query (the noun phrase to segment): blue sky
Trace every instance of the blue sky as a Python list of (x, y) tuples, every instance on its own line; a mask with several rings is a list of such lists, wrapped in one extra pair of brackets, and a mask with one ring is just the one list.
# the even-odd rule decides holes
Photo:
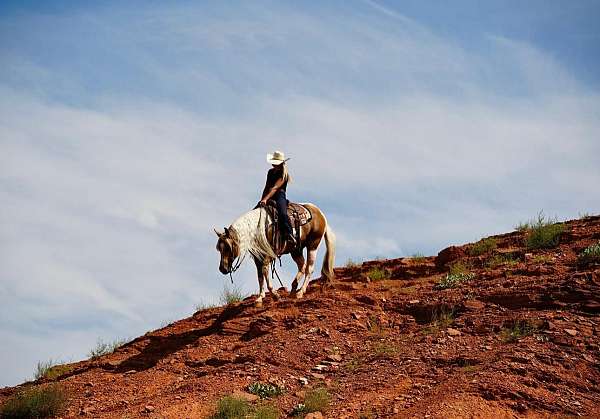
[[(290, 168), (296, 181), (289, 188), (290, 200), (314, 202), (324, 210), (338, 236), (338, 266), (349, 260), (437, 253), (442, 247), (505, 231), (543, 210), (564, 220), (600, 209), (600, 139), (599, 1), (472, 2), (370, 1), (315, 2), (2, 2), (0, 11), (0, 197), (3, 203), (0, 221), (0, 387), (31, 378), (37, 360), (81, 360), (99, 337), (105, 340), (137, 336), (168, 321), (190, 315), (195, 304), (216, 301), (227, 278), (219, 274), (213, 227), (225, 226), (257, 201), (266, 173), (265, 153), (280, 148), (292, 157)], [(253, 267), (247, 264), (235, 278), (247, 293), (257, 289)], [(288, 279), (293, 266), (287, 262), (282, 271)]]

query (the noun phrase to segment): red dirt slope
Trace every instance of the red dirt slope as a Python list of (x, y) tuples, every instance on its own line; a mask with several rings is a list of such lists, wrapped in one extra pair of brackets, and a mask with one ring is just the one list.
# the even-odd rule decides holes
[[(285, 393), (273, 401), (284, 417), (301, 400), (307, 388), (325, 384), (333, 397), (325, 418), (451, 417), (531, 417), (600, 416), (600, 264), (579, 265), (576, 255), (600, 239), (600, 216), (567, 222), (558, 248), (528, 252), (524, 247), (524, 233), (515, 232), (494, 237), (497, 247), (480, 256), (470, 256), (472, 245), (446, 248), (437, 257), (372, 261), (350, 267), (336, 269), (337, 280), (333, 287), (323, 291), (314, 283), (303, 300), (284, 298), (277, 303), (267, 299), (263, 308), (255, 308), (250, 299), (235, 305), (201, 311), (187, 318), (138, 338), (105, 357), (73, 364), (70, 372), (56, 379), (69, 390), (70, 398), (66, 416), (172, 418), (206, 417), (213, 411), (216, 400), (258, 381), (270, 381), (285, 387)], [(438, 290), (434, 285), (459, 261), (476, 276), (452, 289)], [(1, 403), (19, 388), (0, 389)], [(377, 275), (388, 277), (377, 281), (368, 279)], [(43, 379), (34, 385), (47, 385)]]

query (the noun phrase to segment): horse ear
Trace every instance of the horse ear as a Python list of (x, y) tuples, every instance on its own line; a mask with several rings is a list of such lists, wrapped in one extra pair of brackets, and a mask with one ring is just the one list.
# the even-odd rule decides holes
[(218, 237), (220, 237), (225, 233), (221, 233), (217, 231), (217, 230), (213, 228), (214, 231)]
[(226, 227), (224, 227), (224, 234), (227, 236), (229, 236), (229, 229)]

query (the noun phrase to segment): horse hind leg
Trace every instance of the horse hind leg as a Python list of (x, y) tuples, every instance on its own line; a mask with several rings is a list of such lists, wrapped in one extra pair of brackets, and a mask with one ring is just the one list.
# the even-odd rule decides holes
[(296, 298), (302, 298), (305, 293), (310, 280), (313, 273), (316, 260), (317, 252), (317, 248), (311, 249), (309, 247), (307, 254), (307, 261), (306, 265), (303, 285), (296, 295)]
[(292, 283), (292, 287), (290, 293), (296, 293), (298, 288), (298, 283), (300, 279), (305, 273), (306, 265), (304, 257), (301, 250), (290, 254), (297, 265), (298, 271)]

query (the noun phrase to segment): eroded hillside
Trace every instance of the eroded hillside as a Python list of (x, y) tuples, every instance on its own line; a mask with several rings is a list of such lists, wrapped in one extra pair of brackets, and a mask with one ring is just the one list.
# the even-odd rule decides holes
[[(557, 247), (530, 251), (525, 246), (525, 232), (506, 233), (483, 242), (444, 249), (435, 257), (378, 260), (336, 269), (337, 282), (324, 291), (316, 281), (302, 301), (286, 297), (276, 303), (268, 297), (263, 307), (255, 308), (251, 298), (237, 304), (200, 311), (187, 318), (133, 340), (109, 355), (69, 365), (57, 378), (39, 380), (33, 385), (44, 386), (55, 380), (68, 391), (68, 407), (63, 416), (175, 418), (209, 417), (221, 397), (234, 393), (251, 399), (246, 386), (256, 382), (270, 382), (284, 389), (283, 394), (270, 400), (285, 417), (313, 387), (325, 387), (332, 398), (323, 415), (330, 418), (421, 417), (511, 417), (600, 416), (600, 262), (582, 260), (577, 256), (587, 247), (600, 241), (600, 216), (567, 222)], [(20, 389), (8, 388), (0, 391), (0, 403)]]

